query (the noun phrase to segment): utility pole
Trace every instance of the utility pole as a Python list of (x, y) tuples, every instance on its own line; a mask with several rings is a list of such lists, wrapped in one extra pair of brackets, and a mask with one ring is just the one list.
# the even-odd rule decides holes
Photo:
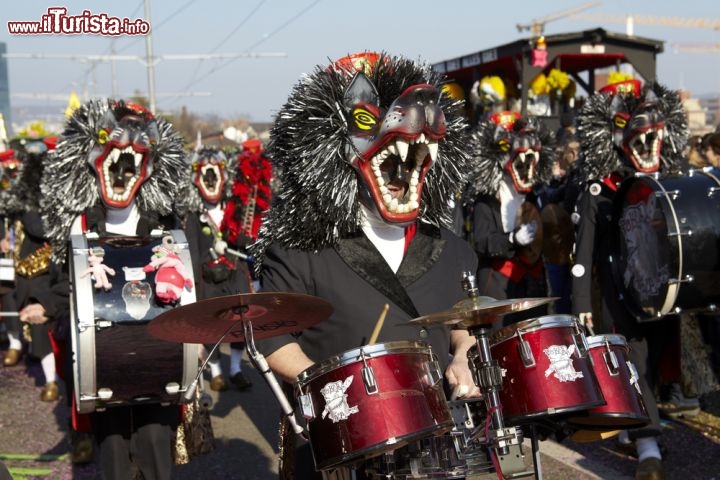
[(152, 25), (150, 13), (150, 4), (149, 0), (144, 0), (144, 9), (145, 21), (151, 26), (150, 30), (146, 36), (146, 55), (148, 83), (149, 109), (154, 115), (156, 111), (155, 82), (154, 75), (154, 61), (152, 41)]

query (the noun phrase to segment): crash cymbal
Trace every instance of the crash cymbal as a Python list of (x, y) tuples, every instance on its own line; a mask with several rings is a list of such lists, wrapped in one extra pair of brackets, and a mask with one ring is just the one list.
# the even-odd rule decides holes
[(524, 298), (501, 300), (497, 300), (490, 297), (476, 297), (463, 300), (454, 305), (452, 309), (416, 318), (407, 322), (408, 325), (422, 325), (443, 324), (459, 328), (469, 328), (493, 323), (498, 317), (508, 314), (523, 311), (554, 301), (557, 297)]
[(329, 318), (333, 308), (330, 303), (320, 298), (305, 294), (278, 292), (262, 292), (259, 293), (230, 295), (203, 300), (166, 311), (154, 318), (148, 325), (149, 333), (160, 339), (173, 342), (213, 344), (219, 341), (225, 332), (231, 329), (222, 342), (238, 342), (245, 341), (242, 319), (252, 322), (253, 338), (257, 340), (269, 337), (298, 332)]

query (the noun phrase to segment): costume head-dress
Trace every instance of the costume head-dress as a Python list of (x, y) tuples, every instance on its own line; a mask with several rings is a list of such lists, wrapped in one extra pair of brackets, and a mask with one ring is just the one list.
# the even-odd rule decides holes
[[(326, 66), (320, 66), (295, 85), (287, 102), (278, 113), (267, 151), (280, 176), (281, 189), (261, 228), (259, 240), (253, 245), (254, 255), (261, 262), (265, 250), (272, 242), (288, 248), (312, 251), (331, 246), (340, 238), (350, 236), (360, 231), (362, 205), (389, 224), (408, 225), (418, 220), (439, 226), (451, 224), (449, 200), (462, 186), (470, 169), (470, 159), (467, 149), (467, 128), (461, 101), (454, 100), (441, 91), (443, 79), (427, 65), (383, 53), (364, 52), (343, 58)], [(399, 199), (398, 190), (406, 193)]]
[(518, 112), (505, 111), (493, 114), (479, 123), (473, 134), (473, 151), (474, 161), (470, 184), (465, 192), (464, 204), (473, 204), (478, 194), (497, 195), (504, 177), (513, 186), (515, 191), (520, 194), (530, 193), (535, 185), (550, 179), (556, 151), (556, 142), (554, 134), (549, 130), (536, 118), (531, 116), (523, 118)]
[(582, 154), (579, 164), (580, 179), (585, 182), (594, 179), (602, 179), (617, 172), (623, 178), (635, 172), (650, 173), (661, 171), (667, 173), (677, 168), (689, 136), (687, 117), (678, 94), (657, 83), (641, 87), (639, 80), (627, 80), (611, 84), (587, 99), (577, 117), (578, 133)]
[(208, 208), (222, 203), (232, 197), (232, 185), (236, 168), (236, 156), (233, 152), (227, 153), (218, 148), (201, 146), (188, 157), (190, 174), (181, 194), (178, 199), (177, 208), (179, 213), (183, 215), (188, 212), (203, 213)]
[(41, 209), (48, 236), (53, 246), (55, 261), (64, 262), (66, 246), (74, 220), (91, 207), (101, 206), (105, 209), (124, 209), (134, 204), (142, 214), (169, 215), (172, 211), (174, 202), (187, 174), (181, 135), (164, 119), (156, 118), (146, 108), (133, 103), (108, 99), (94, 99), (77, 108), (67, 122), (56, 149), (48, 157), (43, 174)]

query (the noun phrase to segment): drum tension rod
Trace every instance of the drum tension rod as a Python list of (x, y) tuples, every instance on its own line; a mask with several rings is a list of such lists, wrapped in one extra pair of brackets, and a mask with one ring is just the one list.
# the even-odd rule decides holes
[(379, 390), (374, 372), (372, 367), (367, 365), (367, 358), (364, 350), (362, 348), (360, 352), (361, 359), (363, 366), (361, 369), (361, 373), (365, 387), (366, 392), (368, 395), (377, 394)]

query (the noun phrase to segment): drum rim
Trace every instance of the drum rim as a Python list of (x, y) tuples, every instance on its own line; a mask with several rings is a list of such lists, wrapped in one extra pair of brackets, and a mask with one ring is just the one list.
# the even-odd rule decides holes
[(374, 358), (383, 356), (388, 354), (405, 353), (424, 353), (431, 356), (431, 347), (426, 342), (418, 341), (391, 341), (383, 343), (377, 343), (345, 351), (320, 362), (314, 364), (301, 372), (297, 376), (298, 385), (302, 386), (333, 369), (358, 361), (361, 351), (364, 351), (368, 358)]
[(599, 335), (587, 336), (586, 339), (589, 348), (596, 348), (604, 345), (606, 338), (610, 345), (617, 346), (623, 346), (628, 347), (627, 340), (625, 336), (618, 334), (597, 334)]
[(497, 331), (491, 335), (491, 345), (497, 345), (515, 337), (517, 332), (521, 331), (522, 334), (529, 333), (547, 328), (560, 327), (570, 327), (579, 325), (576, 316), (568, 314), (551, 314), (524, 320), (504, 327)]

